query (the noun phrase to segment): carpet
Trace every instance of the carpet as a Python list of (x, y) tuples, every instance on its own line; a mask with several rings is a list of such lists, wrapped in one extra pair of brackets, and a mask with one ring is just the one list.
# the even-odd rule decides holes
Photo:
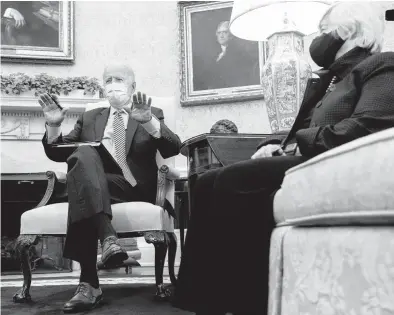
[[(105, 285), (101, 285), (103, 292), (103, 301), (97, 308), (89, 312), (79, 313), (84, 314), (105, 315), (103, 314), (116, 315), (126, 314), (129, 315), (190, 315), (195, 314), (172, 307), (169, 302), (156, 302), (153, 298), (155, 287), (153, 284), (117, 284)], [(1, 287), (1, 315), (52, 315), (63, 314), (62, 309), (64, 303), (73, 296), (76, 286), (66, 286), (42, 286), (32, 287), (31, 292), (33, 302), (29, 304), (17, 304), (12, 302), (12, 297), (16, 290), (16, 287)]]

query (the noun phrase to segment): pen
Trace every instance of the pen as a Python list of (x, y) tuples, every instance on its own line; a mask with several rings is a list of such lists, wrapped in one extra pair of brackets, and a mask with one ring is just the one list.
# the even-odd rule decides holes
[(48, 93), (48, 94), (54, 102), (59, 108), (61, 111), (63, 108), (53, 96), (52, 98), (52, 95)]

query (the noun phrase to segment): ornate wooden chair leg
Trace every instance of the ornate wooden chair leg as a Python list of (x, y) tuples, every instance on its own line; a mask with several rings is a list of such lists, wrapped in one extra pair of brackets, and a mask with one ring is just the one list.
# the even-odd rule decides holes
[(166, 242), (162, 242), (164, 243), (156, 243), (154, 244), (155, 248), (155, 272), (156, 286), (157, 290), (156, 293), (155, 298), (160, 301), (166, 301), (171, 296), (171, 292), (167, 289), (165, 287), (163, 281), (163, 276), (165, 260), (166, 255), (168, 246)]
[(169, 273), (171, 282), (175, 287), (177, 280), (175, 274), (175, 260), (177, 248), (177, 238), (174, 232), (170, 233), (166, 233), (169, 239), (168, 256), (168, 263)]
[(156, 287), (156, 291), (155, 298), (160, 301), (168, 301), (171, 295), (171, 291), (165, 288), (163, 281), (163, 276), (165, 259), (167, 252), (168, 245), (168, 241), (166, 232), (160, 232), (157, 231), (145, 233), (145, 239), (147, 243), (152, 243), (155, 248), (155, 271)]
[(39, 237), (31, 235), (22, 235), (17, 238), (16, 244), (16, 251), (18, 255), (21, 262), (21, 266), (23, 274), (24, 279), (22, 288), (17, 291), (13, 297), (13, 302), (18, 303), (22, 303), (31, 302), (30, 290), (32, 275), (31, 269), (30, 254), (30, 248), (38, 243)]

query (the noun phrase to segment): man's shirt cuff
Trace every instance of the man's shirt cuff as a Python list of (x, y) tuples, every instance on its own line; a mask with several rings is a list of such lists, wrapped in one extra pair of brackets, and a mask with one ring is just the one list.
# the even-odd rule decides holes
[(61, 129), (60, 125), (59, 127), (50, 126), (47, 124), (44, 126), (46, 127), (47, 135), (47, 143), (50, 144), (54, 142), (61, 134)]
[(141, 124), (147, 132), (155, 138), (160, 138), (161, 136), (161, 132), (160, 121), (153, 115), (152, 114), (152, 119), (149, 121), (145, 123)]
[[(16, 10), (12, 8), (7, 8), (4, 13), (3, 16), (4, 17), (8, 18), (12, 18), (12, 14), (11, 14), (13, 10)], [(6, 5), (5, 3), (2, 4)]]

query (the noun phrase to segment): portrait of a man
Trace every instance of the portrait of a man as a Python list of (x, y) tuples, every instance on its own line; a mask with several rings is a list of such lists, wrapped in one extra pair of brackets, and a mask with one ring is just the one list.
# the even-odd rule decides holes
[(242, 46), (242, 41), (234, 37), (229, 30), (229, 21), (221, 21), (218, 25), (216, 32), (217, 45), (216, 50), (211, 59), (207, 68), (201, 78), (195, 78), (195, 90), (218, 89), (245, 86), (259, 84), (259, 63), (256, 54), (258, 54), (258, 48), (256, 44), (255, 55)]
[(260, 83), (259, 75), (260, 71), (259, 56), (259, 47), (257, 42), (253, 42), (240, 39), (232, 35), (229, 29), (231, 11), (231, 7), (226, 7), (213, 10), (200, 12), (196, 12), (191, 15), (191, 31), (192, 53), (193, 75), (193, 90), (198, 91), (239, 87), (245, 86), (256, 85)]
[(55, 48), (59, 46), (59, 1), (2, 1), (1, 6), (1, 46), (23, 46), (46, 47)]

